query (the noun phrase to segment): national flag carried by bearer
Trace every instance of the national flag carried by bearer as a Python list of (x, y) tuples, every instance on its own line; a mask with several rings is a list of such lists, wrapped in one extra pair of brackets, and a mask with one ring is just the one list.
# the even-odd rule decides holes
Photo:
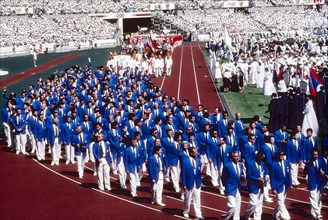
[(318, 88), (320, 85), (324, 85), (324, 81), (321, 76), (317, 74), (316, 70), (312, 68), (310, 68), (309, 85), (310, 93), (312, 96), (316, 96), (317, 90), (318, 92)]

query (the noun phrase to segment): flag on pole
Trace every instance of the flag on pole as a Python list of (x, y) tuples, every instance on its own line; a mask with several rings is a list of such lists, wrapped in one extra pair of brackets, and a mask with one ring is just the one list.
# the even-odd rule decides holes
[(321, 76), (316, 73), (315, 69), (311, 68), (310, 67), (309, 84), (310, 94), (315, 97), (318, 90), (320, 86), (322, 86), (324, 83), (324, 81)]
[(232, 48), (232, 39), (226, 26), (224, 28), (224, 38), (225, 44), (230, 48), (228, 49)]

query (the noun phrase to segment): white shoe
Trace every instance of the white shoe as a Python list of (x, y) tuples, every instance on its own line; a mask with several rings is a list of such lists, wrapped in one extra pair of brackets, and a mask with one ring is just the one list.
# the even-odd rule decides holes
[(75, 161), (71, 161), (72, 164), (75, 164)]
[(187, 213), (182, 215), (186, 218), (189, 218), (189, 214)]
[(168, 182), (170, 182), (170, 179), (167, 177), (164, 179)]
[(224, 191), (222, 190), (220, 190), (220, 195), (224, 195)]
[(158, 203), (156, 204), (163, 207), (167, 206), (163, 203)]
[(79, 178), (82, 179), (83, 177), (83, 175), (79, 175)]
[(264, 201), (269, 203), (273, 203), (273, 199), (269, 198), (270, 199), (265, 199)]
[(114, 175), (118, 175), (118, 173), (116, 170), (114, 171), (113, 172)]
[(55, 165), (55, 163), (53, 162), (51, 162), (51, 166)]
[(97, 173), (95, 172), (92, 174), (95, 176), (97, 176)]
[(66, 161), (65, 164), (69, 164), (69, 161)]
[(16, 154), (19, 154), (20, 152), (21, 151), (16, 151)]

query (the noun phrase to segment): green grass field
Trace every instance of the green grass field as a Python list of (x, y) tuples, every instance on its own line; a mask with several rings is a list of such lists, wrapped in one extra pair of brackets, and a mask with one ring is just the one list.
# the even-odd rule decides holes
[[(252, 85), (247, 85), (243, 93), (233, 92), (227, 92), (221, 93), (224, 97), (225, 100), (229, 107), (230, 112), (234, 115), (234, 113), (238, 112), (242, 112), (242, 117), (247, 119), (251, 118), (255, 115), (259, 115), (262, 119), (263, 122), (267, 123), (268, 121), (269, 113), (264, 112), (268, 109), (268, 105), (270, 101), (270, 96), (266, 96), (262, 95), (262, 89), (256, 88), (256, 86)], [(217, 86), (221, 86), (220, 82)]]
[[(259, 115), (262, 119), (263, 122), (268, 123), (269, 114), (264, 112), (268, 109), (268, 107), (271, 97), (262, 95), (262, 89), (258, 88), (254, 85), (247, 85), (243, 93), (233, 92), (223, 92), (221, 93), (227, 105), (230, 114), (234, 117), (236, 112), (241, 112), (242, 116), (245, 120), (245, 122), (249, 122), (251, 118), (255, 115)], [(210, 61), (208, 52), (204, 51), (204, 55), (209, 65)], [(218, 88), (222, 87), (222, 79), (221, 82), (217, 83)]]

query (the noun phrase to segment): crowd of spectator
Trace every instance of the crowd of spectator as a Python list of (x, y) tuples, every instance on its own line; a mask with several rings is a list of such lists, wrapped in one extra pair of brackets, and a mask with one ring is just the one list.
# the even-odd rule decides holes
[(228, 27), (231, 33), (257, 33), (276, 29), (281, 31), (302, 30), (312, 31), (316, 28), (322, 28), (326, 29), (328, 27), (327, 12), (327, 8), (325, 8), (320, 12), (311, 9), (305, 10), (301, 9), (271, 10), (273, 9), (263, 10), (257, 10), (247, 13), (241, 12), (237, 13), (229, 10), (223, 11), (187, 10), (177, 15), (171, 14), (166, 14), (164, 18), (186, 31), (202, 33), (206, 33), (214, 31), (222, 31), (224, 27)]
[(56, 43), (60, 44), (70, 42), (78, 42), (95, 41), (98, 39), (104, 39), (113, 38), (116, 32), (116, 26), (100, 19), (94, 18), (84, 15), (75, 16), (71, 15), (72, 16), (60, 16), (22, 17), (2, 17), (1, 19), (2, 23), (0, 32), (1, 46), (14, 46), (39, 44), (50, 43)]

